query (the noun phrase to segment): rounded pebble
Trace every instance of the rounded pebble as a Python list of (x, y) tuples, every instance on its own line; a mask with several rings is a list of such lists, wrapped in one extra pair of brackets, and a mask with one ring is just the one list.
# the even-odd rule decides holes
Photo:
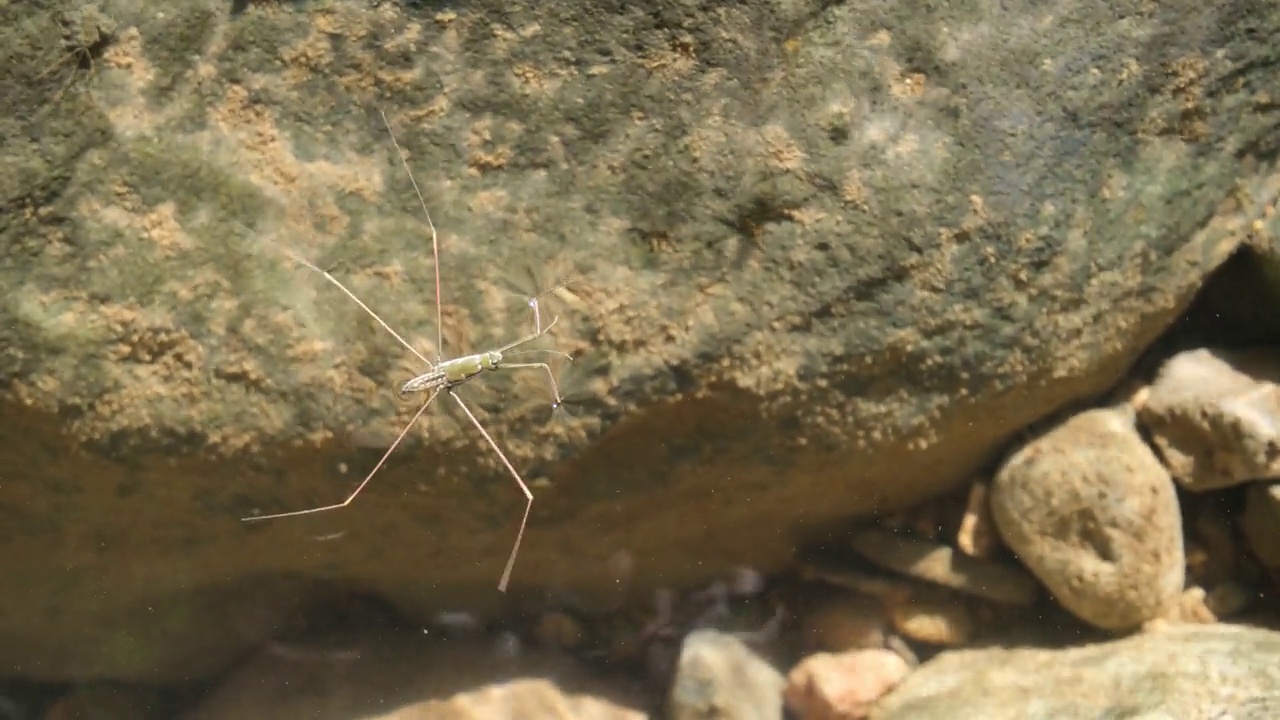
[(1107, 630), (1129, 630), (1158, 617), (1177, 602), (1184, 585), (1185, 562), (1179, 505), (1172, 478), (1136, 430), (1133, 410), (1126, 405), (1082, 412), (1022, 447), (1005, 462), (994, 479), (991, 498), (993, 516), (1006, 543), (1069, 611), (1088, 623)]

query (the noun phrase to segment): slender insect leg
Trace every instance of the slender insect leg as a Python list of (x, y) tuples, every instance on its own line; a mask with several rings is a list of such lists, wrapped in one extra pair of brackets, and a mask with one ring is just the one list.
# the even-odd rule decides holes
[[(559, 317), (557, 315), (552, 322), (538, 332), (531, 334), (502, 346), (496, 349), (496, 352), (503, 353), (507, 353), (519, 347), (534, 341), (547, 334), (558, 321)], [(553, 352), (555, 351), (535, 350), (521, 351), (519, 352)]]
[(547, 363), (504, 363), (497, 366), (496, 370), (512, 370), (542, 368), (546, 373), (550, 384), (550, 388), (553, 396), (555, 406), (559, 406), (562, 402), (562, 398), (560, 394), (557, 382), (551, 369)]
[(420, 408), (383, 455), (371, 471), (350, 495), (340, 503), (303, 510), (242, 518), (242, 521), (255, 521), (308, 514), (347, 507), (364, 488), (378, 471), (439, 393), (442, 388), (437, 388)]
[(520, 524), (518, 533), (510, 555), (497, 588), (502, 592), (506, 591), (511, 573), (519, 550), (530, 513), (534, 497), (525, 482), (488, 432), (481, 424), (459, 395), (449, 388), (448, 393), (457, 403), (484, 438), (516, 481), (527, 500), (526, 508)]
[(542, 334), (542, 329), (540, 311), (540, 306), (536, 297), (529, 300), (528, 303), (533, 312), (534, 318), (534, 333), (538, 335)]
[(436, 292), (437, 324), (437, 364), (443, 360), (443, 336), (439, 250), (438, 235), (421, 191), (415, 179), (399, 144), (384, 111), (379, 112), (398, 156), (412, 184), (431, 231)]
[(560, 285), (556, 285), (541, 292), (531, 298), (527, 302), (528, 306), (532, 309), (534, 316), (534, 335), (540, 335), (545, 334), (555, 323), (558, 319), (558, 315), (544, 328), (542, 325), (539, 300), (546, 295), (560, 288)]
[(351, 291), (331, 274), (298, 255), (290, 255), (295, 261), (319, 273), (328, 281), (337, 287), (360, 307), (407, 349), (430, 367), (434, 368), (436, 363), (429, 361), (384, 321)]

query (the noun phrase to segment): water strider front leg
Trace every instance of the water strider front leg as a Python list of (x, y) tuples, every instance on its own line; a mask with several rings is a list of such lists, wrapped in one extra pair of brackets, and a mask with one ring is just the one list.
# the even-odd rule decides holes
[(564, 402), (559, 391), (557, 382), (551, 369), (547, 363), (503, 363), (494, 369), (505, 370), (512, 370), (541, 368), (546, 372), (553, 397), (553, 408), (557, 408)]

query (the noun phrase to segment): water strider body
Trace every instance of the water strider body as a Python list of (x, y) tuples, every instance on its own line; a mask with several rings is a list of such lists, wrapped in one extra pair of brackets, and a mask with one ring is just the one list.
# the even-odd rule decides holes
[[(494, 350), (437, 362), (432, 369), (405, 382), (398, 391), (401, 397), (438, 388), (454, 388), (487, 371), (541, 368), (546, 369), (555, 401), (552, 408), (559, 407), (561, 400), (554, 376), (546, 363), (507, 363), (503, 354), (539, 338), (548, 333), (557, 321), (558, 317), (544, 328), (536, 328), (534, 333)], [(531, 306), (536, 306), (537, 297), (529, 301)]]

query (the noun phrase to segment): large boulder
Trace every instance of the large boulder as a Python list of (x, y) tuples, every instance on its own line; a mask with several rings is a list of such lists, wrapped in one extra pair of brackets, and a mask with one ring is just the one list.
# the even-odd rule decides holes
[[(341, 501), (365, 475), (417, 408), (395, 406), (388, 391), (424, 366), (323, 278), (288, 258), (296, 253), (333, 272), (427, 358), (486, 349), (529, 330), (527, 307), (500, 290), (528, 264), (550, 277), (574, 268), (585, 281), (546, 297), (562, 350), (575, 355), (589, 403), (580, 419), (547, 425), (527, 404), (546, 404), (544, 377), (460, 390), (537, 495), (512, 590), (548, 587), (588, 604), (597, 593), (698, 583), (732, 564), (778, 568), (798, 542), (874, 510), (897, 508), (956, 487), (1030, 421), (1110, 387), (1244, 239), (1276, 234), (1274, 158), (1280, 10), (1271, 2), (1046, 5), (1036, 2), (936, 5), (810, 0), (782, 3), (539, 3), (481, 0), (446, 9), (431, 3), (48, 3), (0, 6), (0, 164), (0, 558), (0, 665), (34, 678), (184, 679), (212, 672), (300, 615), (320, 584), (384, 597), (416, 621), (443, 610), (493, 611), (503, 598), (495, 590), (525, 499), (466, 417), (434, 408), (357, 500), (343, 510), (247, 526), (240, 517)], [(437, 330), (432, 247), (419, 202), (376, 112), (385, 110), (439, 229), (444, 326)]]

